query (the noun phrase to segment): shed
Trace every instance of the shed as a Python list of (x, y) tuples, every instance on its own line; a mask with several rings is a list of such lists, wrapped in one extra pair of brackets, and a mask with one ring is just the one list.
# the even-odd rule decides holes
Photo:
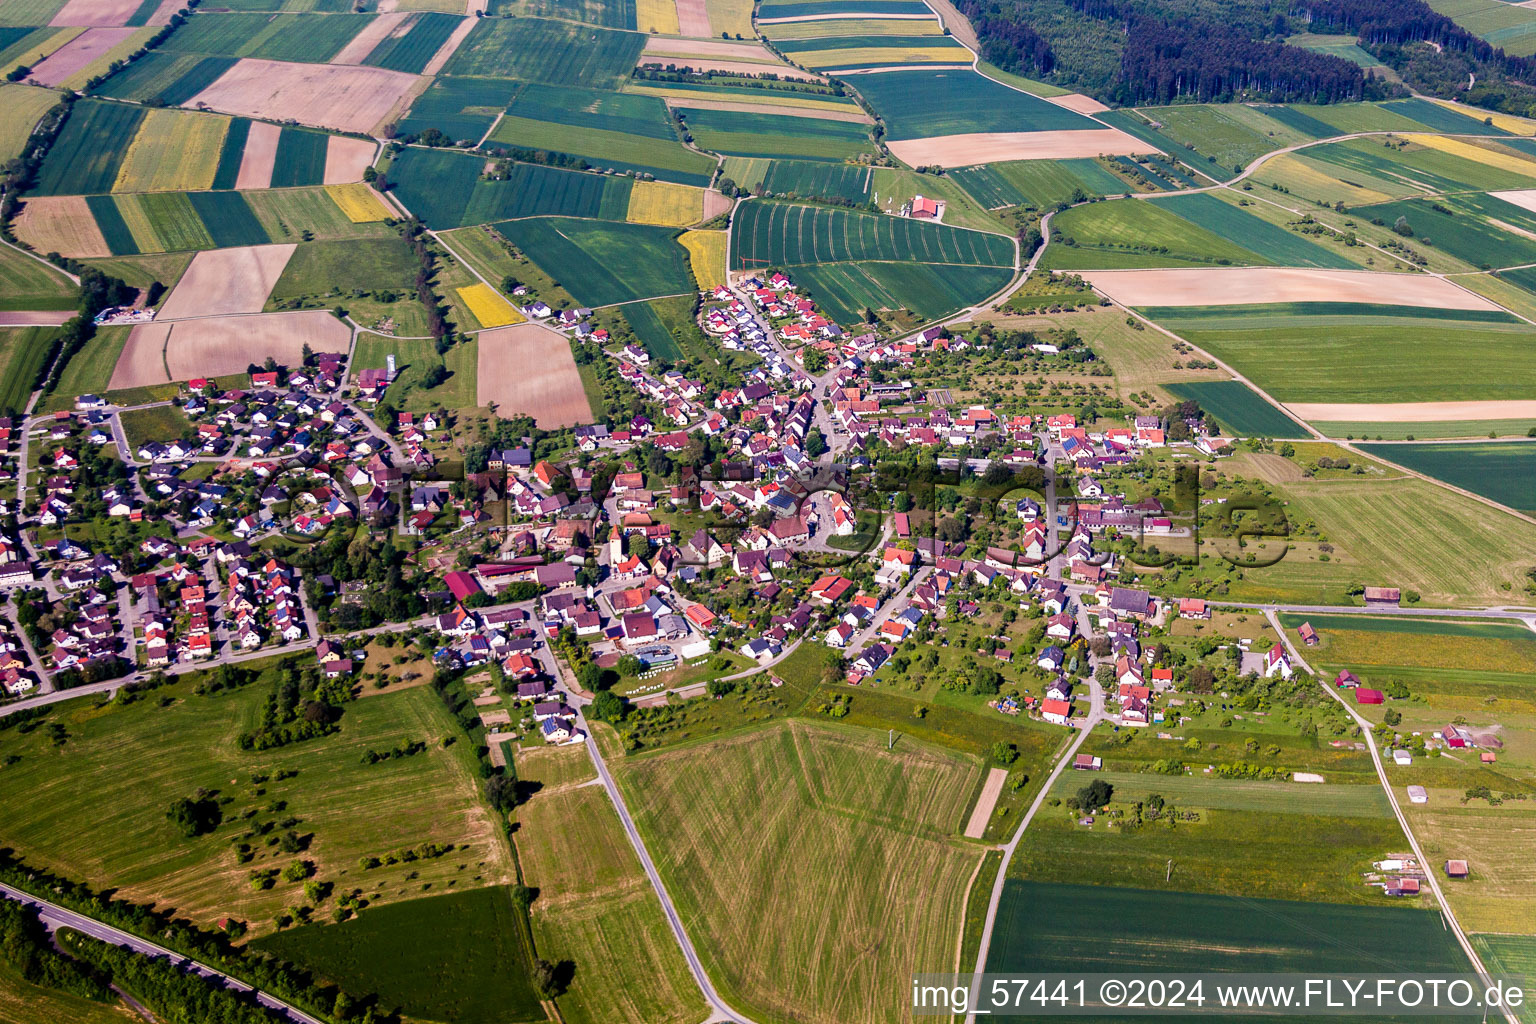
[(1412, 804), (1427, 804), (1428, 801), (1426, 788), (1420, 785), (1412, 785), (1406, 788), (1409, 799)]
[(1467, 861), (1459, 859), (1445, 860), (1444, 869), (1447, 876), (1453, 878), (1466, 878), (1469, 872)]
[(1384, 695), (1381, 691), (1373, 689), (1360, 687), (1362, 688), (1356, 688), (1355, 693), (1357, 704), (1367, 705), (1380, 705), (1384, 703)]

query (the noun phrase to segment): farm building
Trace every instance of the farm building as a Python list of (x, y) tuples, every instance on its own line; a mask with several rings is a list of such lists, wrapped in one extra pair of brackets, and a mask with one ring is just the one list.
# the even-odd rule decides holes
[(1102, 760), (1100, 756), (1085, 754), (1079, 754), (1075, 757), (1073, 766), (1075, 770), (1091, 770), (1096, 771), (1102, 769)]
[(1379, 705), (1384, 703), (1384, 695), (1381, 691), (1373, 689), (1360, 687), (1355, 689), (1355, 696), (1357, 704), (1362, 704)]
[(1416, 804), (1427, 804), (1427, 791), (1424, 786), (1416, 785), (1407, 786), (1407, 793), (1411, 803)]
[(1320, 639), (1315, 630), (1309, 622), (1305, 622), (1298, 628), (1298, 634), (1301, 640), (1308, 646), (1316, 646)]
[(1368, 587), (1364, 591), (1364, 599), (1367, 607), (1397, 607), (1400, 603), (1401, 596), (1399, 588), (1389, 587)]
[(1400, 877), (1391, 877), (1386, 880), (1384, 887), (1385, 894), (1391, 896), (1417, 896), (1420, 891), (1420, 882), (1418, 878)]

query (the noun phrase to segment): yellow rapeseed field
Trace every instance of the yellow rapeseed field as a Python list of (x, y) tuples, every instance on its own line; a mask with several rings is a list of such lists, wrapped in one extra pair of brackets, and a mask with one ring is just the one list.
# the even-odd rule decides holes
[(1480, 120), (1485, 118), (1495, 127), (1513, 134), (1525, 136), (1536, 135), (1536, 120), (1488, 111), (1479, 108), (1475, 109), (1449, 101), (1431, 98), (1433, 102), (1452, 110)]
[(687, 231), (678, 239), (689, 253), (690, 265), (700, 290), (709, 290), (726, 283), (726, 254), (727, 232), (720, 231)]
[(896, 47), (859, 47), (842, 49), (796, 52), (793, 56), (797, 62), (810, 69), (896, 63), (905, 65), (931, 63), (956, 64), (969, 63), (972, 55), (959, 45), (948, 46)]
[(492, 328), (527, 322), (526, 318), (506, 299), (491, 286), (482, 282), (457, 289), (457, 293), (483, 327)]
[(1536, 161), (1516, 156), (1511, 153), (1499, 152), (1458, 139), (1435, 135), (1411, 134), (1404, 136), (1414, 143), (1493, 167), (1529, 176), (1536, 177)]
[(218, 166), (222, 147), (231, 119), (222, 115), (193, 113), (171, 109), (149, 109), (125, 155), (113, 188), (117, 192), (200, 191), (211, 188)]
[(664, 35), (675, 35), (680, 34), (679, 20), (674, 0), (636, 0), (636, 25), (639, 31), (649, 33), (653, 32)]
[(681, 227), (698, 222), (703, 217), (703, 191), (698, 188), (672, 183), (652, 181), (636, 181), (631, 193), (627, 214), (627, 221), (664, 226)]
[(373, 222), (385, 220), (392, 216), (391, 211), (368, 184), (357, 182), (325, 186), (327, 192), (335, 203), (353, 223)]

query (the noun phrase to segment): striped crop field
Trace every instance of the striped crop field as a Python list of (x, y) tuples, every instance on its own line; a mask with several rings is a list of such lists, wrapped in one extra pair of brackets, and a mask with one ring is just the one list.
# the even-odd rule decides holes
[(145, 114), (132, 143), (124, 157), (112, 190), (120, 192), (195, 191), (211, 189), (219, 166), (222, 149), (231, 119), (223, 115), (195, 114), (167, 109), (149, 109)]

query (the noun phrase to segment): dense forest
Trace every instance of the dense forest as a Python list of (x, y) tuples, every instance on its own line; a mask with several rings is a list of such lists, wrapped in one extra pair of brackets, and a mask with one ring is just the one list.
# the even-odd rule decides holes
[(1304, 27), (1283, 8), (1272, 8), (1266, 0), (1245, 0), (1217, 5), (1208, 0), (1172, 0), (1154, 5), (1147, 0), (961, 0), (958, 7), (971, 21), (981, 41), (983, 58), (1007, 71), (1040, 77), (1120, 105), (1241, 100), (1326, 103), (1368, 98), (1383, 88), (1352, 62), (1284, 44), (1283, 39)]
[[(1509, 56), (1419, 0), (1301, 0), (1294, 6), (1279, 0), (989, 0), (958, 0), (957, 6), (977, 30), (983, 59), (1009, 72), (1037, 78), (1120, 105), (1249, 100), (1328, 103), (1406, 95), (1406, 87), (1431, 95), (1455, 98), (1490, 109), (1536, 117), (1536, 58)], [(1344, 60), (1285, 43), (1298, 32), (1355, 36), (1363, 48), (1403, 78), (1400, 86)]]

